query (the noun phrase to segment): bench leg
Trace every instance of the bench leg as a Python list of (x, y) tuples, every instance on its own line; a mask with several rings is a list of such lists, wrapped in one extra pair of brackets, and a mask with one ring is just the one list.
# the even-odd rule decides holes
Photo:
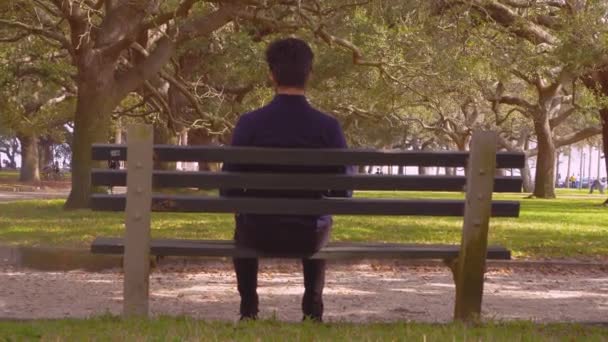
[[(462, 293), (464, 292), (462, 287), (467, 285), (458, 281), (459, 276), (458, 257), (453, 259), (444, 259), (443, 261), (446, 266), (450, 269), (456, 289), (456, 293)], [(478, 321), (479, 317), (479, 312), (473, 312), (468, 320)], [(483, 271), (484, 275), (487, 271), (487, 267), (484, 266)], [(480, 294), (479, 299), (481, 303), (481, 296)]]
[(456, 297), (455, 304), (454, 319), (461, 321), (474, 321), (480, 318), (483, 292), (484, 274), (487, 251), (487, 245), (489, 222), (491, 212), (492, 196), (496, 163), (496, 152), (497, 138), (495, 132), (487, 131), (476, 131), (473, 135), (467, 173), (467, 186), (463, 227), (462, 240), (458, 260), (455, 269)]
[(125, 214), (126, 231), (125, 236), (124, 265), (124, 282), (123, 317), (147, 317), (149, 309), (149, 280), (150, 258), (150, 212), (152, 197), (151, 193), (152, 187), (153, 135), (151, 125), (130, 125), (128, 129), (128, 152), (127, 156), (129, 168), (127, 175), (127, 200)]

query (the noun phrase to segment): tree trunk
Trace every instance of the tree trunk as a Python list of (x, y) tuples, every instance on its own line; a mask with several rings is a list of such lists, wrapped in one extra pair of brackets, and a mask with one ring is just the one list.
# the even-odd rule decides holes
[(446, 167), (445, 169), (446, 175), (452, 176), (456, 175), (456, 168), (452, 167)]
[(38, 137), (31, 135), (19, 135), (18, 138), (21, 145), (21, 164), (19, 182), (40, 182), (40, 176), (38, 146)]
[(601, 179), (602, 178), (601, 175), (601, 147), (599, 144), (597, 147), (597, 179)]
[(39, 139), (39, 166), (40, 170), (47, 166), (52, 165), (54, 160), (53, 151), (53, 144), (51, 140), (46, 138)]
[(534, 185), (532, 180), (531, 171), (528, 162), (527, 157), (525, 160), (524, 167), (525, 168), (521, 169), (521, 174), (523, 182), (523, 186), (524, 192), (528, 193), (532, 193), (534, 190)]
[(591, 174), (592, 170), (592, 147), (591, 143), (588, 147), (589, 154), (587, 155), (589, 156), (588, 161), (588, 172), (587, 176), (588, 180), (588, 188), (591, 188), (592, 182), (592, 178)]
[[(421, 140), (416, 138), (417, 139), (412, 139), (411, 143), (413, 151), (423, 151), (427, 149), (425, 145), (426, 144), (421, 143)], [(427, 167), (419, 166), (418, 167), (418, 175), (426, 175), (430, 173), (430, 172)]]
[(565, 186), (566, 188), (570, 188), (571, 184), (570, 182), (571, 172), (572, 147), (570, 144), (568, 147), (568, 162), (566, 176), (565, 182)]
[[(111, 127), (110, 112), (119, 104), (113, 91), (114, 83), (114, 66), (105, 66), (105, 68), (97, 68), (96, 72), (91, 71), (86, 75), (79, 75), (77, 101), (74, 125), (72, 160), (72, 189), (64, 207), (66, 209), (79, 209), (88, 207), (89, 199), (91, 193), (90, 170), (95, 165), (102, 167), (104, 162), (93, 162), (91, 155), (91, 147), (93, 143), (106, 143), (109, 139)], [(87, 69), (96, 69), (91, 66)]]
[[(154, 124), (154, 144), (159, 144), (178, 145), (178, 139), (177, 135), (172, 132), (163, 122), (158, 122)], [(155, 160), (153, 164), (153, 168), (157, 170), (176, 171), (176, 162), (162, 162)]]
[(118, 117), (115, 122), (114, 142), (116, 144), (122, 144), (122, 122), (121, 117)]
[[(205, 129), (192, 129), (189, 131), (188, 144), (192, 146), (197, 145), (210, 145), (213, 141), (213, 136), (208, 133)], [(199, 161), (198, 163), (199, 171), (213, 171), (211, 170), (218, 167), (210, 163), (206, 161)], [(213, 163), (214, 164), (218, 163)]]
[(548, 118), (535, 122), (535, 131), (538, 141), (538, 150), (535, 177), (534, 191), (533, 196), (540, 198), (555, 198), (555, 163), (556, 151), (552, 136)]
[(398, 168), (398, 174), (400, 175), (404, 175), (405, 173), (405, 167), (403, 165), (399, 165)]
[[(603, 150), (605, 166), (607, 171), (607, 176), (608, 174), (608, 108), (602, 108), (601, 110), (600, 108), (600, 113), (602, 125), (602, 150)], [(604, 203), (605, 205), (608, 204), (608, 198)]]

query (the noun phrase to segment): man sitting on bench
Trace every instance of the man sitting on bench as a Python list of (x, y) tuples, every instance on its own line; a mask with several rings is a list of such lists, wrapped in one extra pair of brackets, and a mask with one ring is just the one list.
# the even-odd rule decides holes
[[(313, 108), (305, 98), (305, 89), (312, 69), (313, 53), (308, 44), (299, 39), (289, 38), (272, 42), (266, 50), (266, 60), (270, 69), (270, 76), (276, 91), (276, 96), (269, 104), (252, 112), (242, 115), (234, 129), (232, 141), (232, 146), (278, 147), (283, 148), (346, 148), (346, 141), (338, 120)], [(236, 226), (234, 239), (237, 245), (252, 248), (265, 253), (313, 255), (328, 242), (332, 223), (332, 216), (267, 215), (237, 214), (235, 216)], [(303, 318), (322, 322), (323, 308), (322, 294), (325, 280), (326, 260), (315, 260), (302, 258), (305, 291), (302, 301)], [(256, 319), (258, 312), (257, 277), (258, 258), (234, 258), (234, 264), (241, 301), (240, 310), (241, 319)], [(316, 191), (223, 189), (222, 196), (231, 196), (310, 198), (320, 198), (324, 196), (350, 197), (349, 191)], [(289, 173), (345, 173), (348, 167), (301, 167), (293, 166), (224, 164), (223, 171), (270, 173), (274, 172)]]

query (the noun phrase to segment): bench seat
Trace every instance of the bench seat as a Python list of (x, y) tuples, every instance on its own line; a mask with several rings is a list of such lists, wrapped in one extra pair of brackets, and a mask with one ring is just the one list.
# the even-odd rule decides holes
[[(310, 257), (316, 259), (377, 259), (381, 258), (402, 259), (434, 259), (451, 260), (458, 257), (460, 246), (445, 244), (407, 244), (383, 243), (334, 242), (330, 242), (325, 248)], [(150, 245), (150, 254), (158, 256), (197, 256), (220, 257), (250, 257), (273, 258), (302, 258), (301, 254), (285, 255), (275, 255), (265, 254), (249, 249), (235, 246), (234, 242), (230, 240), (197, 240), (175, 239), (152, 239)], [(91, 252), (99, 254), (123, 254), (124, 248), (124, 238), (97, 237), (91, 245)], [(487, 253), (487, 259), (509, 260), (511, 256), (510, 250), (500, 246), (488, 246)]]

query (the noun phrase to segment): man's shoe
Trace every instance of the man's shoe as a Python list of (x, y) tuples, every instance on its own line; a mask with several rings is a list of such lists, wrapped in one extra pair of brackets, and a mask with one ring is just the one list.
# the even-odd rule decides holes
[(252, 321), (257, 320), (257, 315), (241, 315), (239, 321)]
[(304, 315), (302, 319), (303, 323), (305, 321), (310, 321), (316, 323), (323, 323), (322, 317), (320, 316), (308, 315)]

